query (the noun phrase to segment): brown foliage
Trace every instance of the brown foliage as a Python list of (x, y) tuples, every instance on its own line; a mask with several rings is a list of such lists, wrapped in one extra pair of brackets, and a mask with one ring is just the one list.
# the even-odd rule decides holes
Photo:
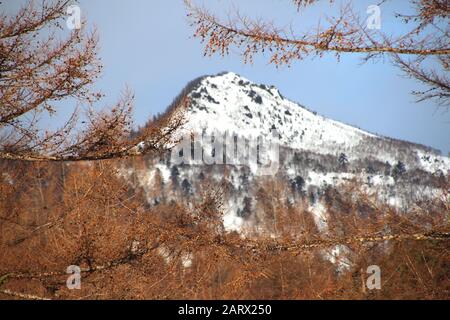
[[(404, 298), (425, 299), (447, 298), (449, 293), (448, 266), (449, 230), (447, 197), (417, 207), (408, 214), (400, 215), (388, 207), (376, 205), (352, 184), (341, 192), (330, 192), (329, 196), (338, 199), (339, 206), (331, 206), (327, 233), (319, 233), (310, 213), (302, 203), (288, 204), (283, 196), (285, 186), (275, 180), (263, 183), (257, 197), (262, 198), (258, 226), (244, 235), (224, 232), (222, 223), (223, 186), (212, 183), (205, 188), (199, 200), (191, 199), (189, 205), (171, 202), (149, 207), (143, 192), (120, 178), (118, 159), (147, 152), (163, 150), (183, 120), (183, 109), (176, 107), (169, 113), (146, 126), (136, 137), (129, 138), (132, 94), (128, 93), (111, 109), (98, 112), (89, 107), (85, 129), (69, 134), (77, 128), (76, 111), (61, 130), (43, 134), (37, 127), (38, 115), (43, 112), (54, 113), (59, 106), (56, 102), (71, 97), (90, 104), (99, 97), (88, 89), (100, 70), (96, 54), (96, 34), (87, 35), (81, 30), (75, 31), (65, 40), (59, 42), (53, 34), (45, 38), (40, 32), (45, 28), (58, 28), (67, 1), (56, 1), (36, 9), (30, 2), (13, 18), (0, 18), (0, 298), (45, 299), (276, 299)], [(285, 63), (301, 54), (333, 49), (337, 51), (367, 51), (364, 46), (346, 47), (346, 37), (354, 37), (354, 33), (346, 34), (339, 20), (331, 32), (320, 32), (317, 37), (291, 43), (260, 26), (248, 26), (248, 34), (229, 28), (211, 33), (212, 17), (198, 12), (202, 20), (199, 35), (211, 38), (208, 50), (225, 50), (239, 37), (248, 38), (247, 57), (268, 45), (284, 54), (279, 62)], [(379, 264), (384, 273), (382, 290), (372, 293), (361, 289), (362, 270), (370, 264)], [(342, 272), (323, 255), (331, 249), (343, 245), (348, 246), (351, 268)], [(418, 17), (422, 23), (432, 23), (434, 17), (441, 17), (446, 8), (434, 6), (432, 1), (421, 1), (425, 8)], [(68, 290), (66, 268), (71, 265), (81, 266), (81, 290)], [(407, 49), (392, 48), (381, 51), (396, 53), (440, 54), (445, 48), (424, 49), (419, 46)], [(185, 106), (188, 102), (183, 96), (178, 103)], [(314, 1), (296, 1), (300, 6)], [(287, 43), (293, 51), (282, 49)], [(160, 183), (155, 179), (156, 194)], [(366, 215), (361, 215), (360, 208), (365, 208)]]
[[(292, 29), (277, 28), (273, 23), (244, 16), (237, 11), (227, 20), (223, 21), (203, 8), (196, 6), (189, 0), (185, 0), (191, 23), (195, 28), (194, 36), (201, 39), (205, 46), (205, 55), (219, 54), (224, 55), (228, 54), (231, 48), (237, 48), (242, 54), (244, 62), (252, 63), (255, 55), (269, 53), (269, 62), (278, 66), (289, 65), (296, 60), (301, 60), (309, 56), (321, 57), (326, 53), (334, 53), (338, 59), (343, 54), (365, 54), (364, 62), (385, 55), (390, 57), (394, 65), (400, 68), (406, 76), (414, 79), (427, 86), (429, 90), (413, 92), (418, 97), (418, 101), (433, 99), (440, 105), (449, 105), (450, 87), (449, 80), (445, 73), (449, 68), (448, 62), (450, 51), (448, 44), (449, 35), (448, 22), (450, 9), (448, 0), (410, 0), (416, 14), (410, 15), (395, 14), (401, 23), (408, 23), (414, 26), (407, 32), (398, 36), (387, 34), (379, 30), (368, 28), (363, 18), (356, 14), (350, 4), (343, 6), (338, 16), (326, 18), (328, 24), (322, 25), (320, 18), (317, 27), (295, 33)], [(317, 0), (293, 0), (300, 12), (302, 7), (312, 5)], [(331, 4), (335, 1), (327, 1)]]
[[(97, 55), (98, 39), (95, 29), (92, 33), (86, 32), (84, 22), (80, 30), (72, 30), (67, 38), (61, 40), (59, 35), (65, 34), (64, 24), (65, 10), (71, 1), (65, 0), (43, 1), (39, 7), (34, 1), (29, 1), (16, 15), (9, 17), (2, 13), (0, 17), (0, 158), (34, 161), (47, 160), (56, 161), (69, 160), (74, 161), (108, 159), (135, 155), (150, 151), (160, 151), (164, 149), (173, 132), (182, 122), (182, 108), (179, 108), (131, 139), (133, 94), (127, 89), (115, 106), (96, 112), (95, 104), (103, 95), (92, 90), (92, 85), (100, 74), (102, 66)], [(39, 120), (44, 113), (52, 117), (64, 105), (75, 101), (78, 105), (62, 128), (52, 131), (43, 131)], [(85, 128), (80, 128), (80, 109), (85, 105), (86, 117), (81, 123), (86, 123)], [(180, 106), (186, 105), (187, 99), (180, 99)]]
[[(96, 162), (62, 163), (30, 163), (2, 161), (0, 216), (0, 274), (5, 276), (0, 287), (3, 298), (102, 299), (337, 299), (403, 298), (424, 299), (446, 298), (448, 294), (448, 251), (449, 237), (448, 219), (443, 212), (445, 203), (437, 201), (432, 211), (412, 212), (408, 215), (399, 215), (385, 207), (378, 207), (366, 218), (355, 211), (355, 201), (344, 197), (346, 212), (330, 207), (329, 230), (326, 234), (318, 233), (306, 209), (284, 206), (280, 186), (268, 184), (264, 188), (266, 196), (275, 199), (267, 204), (271, 209), (271, 217), (265, 217), (267, 232), (252, 232), (245, 237), (221, 230), (221, 190), (207, 194), (189, 208), (177, 204), (165, 204), (148, 208), (141, 193), (117, 176), (117, 162), (109, 160)], [(361, 271), (373, 264), (380, 265), (383, 273), (382, 291), (361, 291)], [(353, 262), (349, 271), (338, 271), (337, 266), (324, 258), (324, 254), (337, 245), (345, 245), (351, 250), (347, 257)], [(76, 264), (82, 268), (81, 290), (66, 289), (66, 267)], [(362, 195), (356, 201), (371, 202)], [(275, 238), (270, 235), (275, 229), (278, 234)], [(349, 190), (343, 190), (341, 195), (348, 194)], [(270, 221), (277, 221), (276, 228)]]

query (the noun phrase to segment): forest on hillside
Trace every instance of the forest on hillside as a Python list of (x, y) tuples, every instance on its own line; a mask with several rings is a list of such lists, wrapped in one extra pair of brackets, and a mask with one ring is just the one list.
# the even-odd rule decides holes
[[(394, 163), (385, 163), (375, 160), (348, 161), (345, 151), (327, 155), (282, 149), (282, 157), (301, 172), (291, 180), (282, 175), (265, 177), (249, 183), (247, 169), (239, 168), (240, 190), (227, 182), (233, 168), (222, 166), (197, 169), (194, 180), (180, 178), (181, 167), (171, 166), (169, 180), (159, 171), (143, 182), (144, 173), (156, 165), (154, 159), (165, 160), (178, 130), (185, 122), (185, 112), (191, 102), (187, 95), (204, 77), (192, 80), (164, 113), (156, 116), (139, 129), (133, 122), (134, 93), (126, 88), (115, 104), (102, 108), (103, 94), (93, 89), (103, 68), (99, 53), (99, 32), (87, 28), (84, 20), (65, 37), (59, 34), (66, 26), (67, 8), (73, 4), (70, 0), (28, 1), (14, 14), (0, 13), (0, 299), (83, 299), (285, 299), (411, 299), (448, 300), (450, 293), (450, 179), (449, 172), (428, 173), (420, 169), (408, 170), (403, 162), (419, 162), (409, 151), (410, 143), (387, 139), (384, 145), (374, 138), (359, 144), (352, 152), (387, 149), (399, 156)], [(264, 52), (270, 52), (269, 62), (281, 67), (308, 56), (366, 54), (367, 61), (384, 56), (404, 75), (421, 84), (425, 90), (412, 93), (418, 101), (432, 101), (440, 108), (448, 108), (450, 92), (447, 74), (450, 58), (448, 21), (450, 6), (446, 0), (410, 0), (416, 15), (399, 15), (398, 23), (413, 28), (401, 36), (385, 35), (366, 29), (347, 6), (325, 26), (291, 38), (268, 22), (237, 15), (223, 22), (214, 14), (190, 1), (184, 3), (194, 34), (203, 43), (206, 55), (241, 53), (245, 63)], [(405, 211), (380, 202), (363, 188), (361, 180), (351, 179), (338, 187), (304, 188), (308, 171), (328, 171), (384, 174), (396, 181), (397, 192), (412, 195), (410, 187), (432, 186), (439, 195), (426, 200), (410, 197)], [(243, 232), (224, 230), (224, 208), (231, 197), (251, 189), (251, 197), (242, 199), (241, 217), (250, 217), (254, 223)], [(42, 116), (58, 116), (72, 104), (76, 105), (62, 126), (53, 130), (42, 125)], [(317, 222), (320, 217), (310, 207), (311, 201), (322, 200), (326, 216), (326, 227)], [(319, 0), (294, 0), (292, 10), (299, 10)], [(381, 278), (373, 276), (381, 269)]]

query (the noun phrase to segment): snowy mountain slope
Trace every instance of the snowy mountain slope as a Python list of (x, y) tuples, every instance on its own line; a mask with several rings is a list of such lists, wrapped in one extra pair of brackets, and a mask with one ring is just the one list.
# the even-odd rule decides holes
[[(410, 168), (418, 168), (430, 172), (441, 170), (445, 173), (450, 167), (450, 159), (442, 156), (432, 149), (387, 138), (377, 136), (354, 127), (317, 115), (296, 103), (284, 98), (275, 87), (256, 84), (232, 72), (228, 72), (220, 75), (205, 77), (200, 83), (189, 95), (192, 101), (187, 114), (187, 125), (182, 129), (196, 131), (201, 129), (234, 132), (245, 137), (263, 136), (269, 138), (270, 129), (276, 129), (280, 134), (280, 144), (285, 147), (298, 150), (306, 150), (322, 154), (339, 153), (345, 153), (349, 161), (363, 157), (371, 157), (380, 161), (393, 163), (399, 160), (407, 162)], [(377, 144), (373, 150), (367, 150), (367, 144), (372, 145), (375, 140)], [(379, 144), (388, 146), (385, 151), (378, 148)]]
[[(202, 77), (187, 86), (183, 92), (188, 94), (191, 102), (186, 112), (186, 123), (178, 132), (177, 137), (194, 132), (200, 134), (217, 130), (222, 133), (229, 132), (249, 138), (262, 137), (271, 140), (270, 129), (276, 129), (280, 134), (280, 154), (279, 169), (274, 177), (268, 177), (273, 181), (280, 181), (285, 188), (285, 201), (296, 206), (303, 202), (313, 215), (320, 229), (326, 228), (325, 194), (330, 187), (335, 188), (354, 180), (358, 181), (361, 187), (380, 201), (399, 209), (406, 208), (415, 201), (440, 195), (440, 180), (449, 178), (450, 159), (442, 156), (436, 151), (428, 147), (376, 135), (318, 115), (302, 106), (283, 97), (275, 87), (256, 84), (234, 73), (229, 72), (213, 76)], [(166, 201), (184, 201), (189, 204), (200, 195), (208, 180), (228, 186), (224, 208), (224, 225), (227, 230), (241, 230), (247, 223), (254, 224), (254, 216), (264, 211), (258, 192), (267, 180), (256, 175), (250, 166), (240, 165), (209, 165), (205, 163), (188, 162), (180, 165), (173, 162), (170, 154), (157, 163), (150, 161), (145, 169), (123, 168), (122, 173), (125, 177), (131, 177), (146, 192), (150, 206)], [(157, 175), (162, 181), (155, 192), (154, 188)]]
[[(270, 199), (274, 194), (263, 194), (266, 188), (271, 190), (272, 186), (265, 183), (275, 183), (280, 189), (282, 206), (304, 210), (311, 214), (318, 231), (327, 233), (328, 229), (329, 210), (339, 206), (339, 201), (328, 195), (336, 190), (345, 189), (347, 183), (356, 183), (363, 192), (376, 202), (401, 210), (427, 199), (445, 196), (442, 189), (442, 181), (450, 178), (450, 159), (442, 156), (435, 150), (428, 147), (376, 135), (318, 115), (302, 106), (283, 97), (276, 87), (256, 84), (232, 72), (199, 78), (190, 83), (183, 91), (191, 100), (185, 114), (185, 124), (177, 132), (175, 139), (195, 133), (199, 136), (217, 130), (220, 134), (231, 133), (250, 139), (261, 137), (272, 140), (271, 130), (276, 129), (280, 135), (279, 169), (274, 176), (264, 177), (257, 176), (251, 165), (231, 164), (208, 165), (203, 161), (188, 160), (182, 164), (174, 164), (171, 153), (160, 159), (150, 159), (144, 167), (123, 167), (120, 173), (145, 191), (149, 206), (157, 206), (162, 203), (183, 202), (192, 209), (196, 200), (202, 200), (202, 193), (212, 185), (224, 186), (223, 225), (226, 231), (238, 231), (243, 238), (254, 230), (260, 232), (269, 232), (270, 236), (277, 237), (276, 231), (264, 229), (264, 220), (273, 213), (274, 207)], [(337, 270), (348, 268), (351, 264), (348, 258), (350, 250), (345, 246), (336, 246), (322, 251), (324, 258), (337, 265)], [(367, 207), (357, 208), (360, 214), (367, 214)], [(202, 139), (203, 153), (210, 149)], [(344, 194), (346, 198), (353, 199), (353, 194)], [(189, 266), (190, 257), (186, 257), (185, 262)], [(159, 252), (167, 259), (167, 252)]]
[(188, 117), (188, 128), (209, 127), (212, 122), (215, 128), (224, 131), (238, 132), (244, 136), (252, 136), (267, 135), (271, 128), (276, 128), (281, 135), (281, 145), (295, 149), (311, 149), (329, 152), (329, 144), (339, 144), (350, 143), (355, 146), (363, 136), (373, 136), (358, 129), (316, 115), (295, 103), (284, 98), (276, 88), (255, 84), (231, 72), (223, 75), (205, 78), (200, 85), (190, 96), (194, 102), (191, 106)]

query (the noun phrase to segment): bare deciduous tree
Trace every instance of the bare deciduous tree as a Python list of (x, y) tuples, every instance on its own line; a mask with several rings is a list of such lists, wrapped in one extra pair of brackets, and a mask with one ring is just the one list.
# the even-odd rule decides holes
[[(150, 205), (144, 191), (122, 178), (118, 160), (127, 171), (133, 164), (126, 159), (109, 159), (162, 150), (172, 139), (172, 134), (183, 122), (182, 109), (174, 107), (165, 115), (156, 119), (130, 138), (132, 95), (128, 90), (113, 108), (98, 112), (91, 107), (100, 97), (89, 88), (101, 70), (95, 51), (97, 38), (74, 30), (69, 38), (61, 42), (44, 32), (44, 28), (57, 29), (69, 1), (56, 1), (49, 5), (45, 2), (37, 11), (30, 3), (11, 19), (3, 15), (0, 22), (0, 298), (39, 299), (191, 299), (295, 299), (354, 298), (436, 299), (448, 297), (448, 253), (450, 232), (448, 221), (448, 185), (444, 184), (442, 197), (414, 205), (410, 215), (399, 214), (387, 205), (379, 205), (353, 182), (330, 194), (340, 202), (338, 207), (329, 206), (328, 234), (320, 233), (307, 206), (292, 207), (284, 200), (290, 186), (277, 181), (266, 181), (257, 195), (262, 199), (260, 213), (266, 215), (264, 232), (248, 230), (248, 235), (224, 232), (222, 211), (224, 188), (213, 179), (201, 183), (200, 196), (186, 205), (181, 201), (163, 201), (157, 205)], [(38, 121), (42, 113), (54, 113), (68, 97), (89, 105), (84, 129), (78, 129), (76, 110), (61, 130), (42, 134)], [(361, 289), (362, 271), (368, 262), (379, 264), (386, 275), (382, 290), (371, 294)], [(323, 252), (345, 244), (351, 251), (352, 270), (337, 276), (335, 265), (323, 259)], [(82, 274), (81, 290), (71, 290), (66, 287), (68, 265), (78, 265)], [(162, 178), (154, 177), (155, 194), (161, 193)], [(361, 216), (356, 203), (370, 211), (371, 216)], [(321, 50), (305, 44), (305, 54)], [(182, 95), (174, 105), (185, 105), (188, 101)], [(266, 44), (246, 53), (249, 58)], [(103, 160), (72, 163), (61, 160)], [(216, 49), (218, 38), (207, 48)], [(315, 1), (295, 1), (301, 6)], [(135, 159), (140, 167), (146, 158)], [(54, 160), (58, 163), (40, 162), (36, 160)], [(423, 21), (429, 21), (430, 14), (424, 14)], [(292, 57), (274, 63), (288, 63)]]
[[(216, 53), (223, 55), (228, 54), (231, 47), (238, 49), (242, 53), (244, 62), (252, 62), (256, 54), (269, 52), (269, 61), (277, 66), (286, 65), (309, 56), (321, 57), (326, 53), (334, 53), (338, 59), (343, 54), (364, 54), (364, 62), (383, 56), (389, 56), (395, 66), (399, 67), (406, 75), (422, 83), (427, 89), (413, 92), (418, 101), (433, 99), (440, 105), (448, 106), (450, 102), (450, 82), (445, 72), (449, 71), (449, 57), (450, 53), (448, 20), (450, 11), (449, 0), (409, 0), (415, 13), (409, 15), (396, 12), (395, 16), (400, 24), (412, 25), (410, 30), (401, 35), (386, 34), (382, 30), (368, 28), (366, 19), (357, 14), (350, 4), (343, 6), (338, 16), (327, 18), (326, 25), (319, 22), (316, 28), (298, 32), (277, 28), (273, 23), (258, 19), (253, 19), (236, 12), (226, 20), (222, 20), (207, 10), (195, 5), (189, 0), (185, 0), (192, 27), (196, 28), (194, 36), (200, 38), (205, 45), (205, 55), (212, 55)], [(293, 0), (300, 12), (305, 6), (313, 5), (319, 0)], [(327, 1), (331, 5), (335, 1)], [(388, 1), (381, 1), (381, 5)]]
[[(117, 104), (108, 109), (97, 112), (93, 106), (102, 98), (102, 94), (94, 91), (92, 85), (100, 74), (102, 67), (97, 54), (98, 40), (96, 31), (89, 33), (85, 31), (85, 21), (80, 29), (71, 30), (69, 36), (62, 40), (60, 35), (65, 33), (66, 10), (71, 0), (61, 0), (48, 2), (44, 0), (39, 6), (31, 0), (13, 16), (9, 18), (4, 12), (0, 16), (0, 158), (7, 159), (36, 160), (93, 160), (127, 156), (141, 153), (147, 150), (161, 150), (169, 140), (170, 134), (182, 123), (182, 113), (172, 114), (159, 121), (158, 125), (151, 126), (132, 139), (129, 138), (132, 122), (133, 93), (127, 90)], [(82, 106), (87, 104), (86, 119), (79, 121), (80, 107), (75, 108), (68, 120), (60, 129), (52, 131), (43, 131), (39, 121), (44, 113), (51, 116), (72, 100)], [(80, 130), (80, 122), (88, 124)]]
[[(319, 231), (307, 206), (289, 207), (282, 199), (290, 186), (273, 181), (263, 185), (260, 196), (267, 199), (260, 210), (267, 214), (266, 223), (241, 235), (220, 230), (222, 223), (222, 189), (216, 184), (206, 184), (199, 199), (193, 200), (190, 208), (181, 202), (169, 202), (150, 207), (146, 205), (146, 196), (117, 175), (117, 161), (133, 163), (134, 159), (70, 163), (34, 163), (18, 161), (1, 161), (0, 168), (5, 175), (0, 176), (0, 298), (43, 299), (302, 299), (371, 299), (440, 299), (448, 297), (448, 254), (450, 231), (447, 221), (448, 203), (446, 196), (428, 203), (419, 203), (406, 215), (382, 204), (378, 205), (355, 183), (350, 183), (332, 195), (341, 205), (337, 207), (329, 206), (328, 234)], [(383, 270), (382, 290), (374, 292), (361, 291), (360, 271), (375, 263)], [(351, 270), (337, 275), (337, 265), (325, 260), (323, 254), (332, 250), (336, 246), (347, 246), (349, 253), (340, 257), (351, 260)], [(81, 290), (69, 290), (66, 286), (68, 265), (80, 266), (82, 281)], [(362, 204), (374, 211), (368, 216), (362, 216), (354, 204)]]

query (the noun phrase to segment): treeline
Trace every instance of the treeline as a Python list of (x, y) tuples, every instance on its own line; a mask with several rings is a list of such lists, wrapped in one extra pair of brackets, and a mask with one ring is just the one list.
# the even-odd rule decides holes
[[(283, 186), (287, 201), (295, 203), (299, 199), (308, 200), (310, 205), (323, 200), (326, 192), (331, 189), (340, 189), (342, 183), (354, 181), (361, 187), (371, 188), (372, 193), (376, 192), (376, 201), (387, 203), (392, 199), (399, 199), (400, 203), (396, 209), (406, 209), (418, 201), (427, 201), (435, 196), (436, 191), (444, 188), (449, 181), (442, 171), (433, 174), (417, 168), (411, 168), (401, 161), (393, 163), (379, 161), (370, 157), (350, 161), (345, 153), (329, 154), (320, 154), (309, 151), (296, 151), (281, 147), (280, 156), (280, 168), (277, 174), (271, 178)], [(247, 166), (227, 165), (172, 165), (170, 154), (166, 153), (159, 160), (148, 156), (130, 165), (123, 165), (122, 170), (127, 173), (126, 177), (134, 187), (140, 187), (146, 195), (148, 205), (158, 205), (162, 203), (183, 201), (187, 203), (200, 198), (205, 185), (212, 184), (220, 184), (225, 191), (225, 197), (234, 205), (227, 207), (239, 216), (246, 218), (256, 215), (259, 201), (257, 194), (264, 180), (255, 176)], [(315, 181), (311, 181), (311, 174), (318, 177)], [(153, 182), (149, 183), (150, 178)]]
[[(353, 184), (338, 194), (328, 193), (328, 197), (338, 200), (339, 205), (328, 206), (330, 213), (327, 233), (319, 232), (313, 217), (301, 200), (294, 206), (285, 201), (284, 190), (276, 181), (268, 181), (259, 188), (258, 197), (262, 199), (259, 228), (248, 230), (245, 238), (233, 232), (224, 232), (221, 219), (224, 197), (222, 185), (205, 183), (200, 199), (192, 199), (189, 206), (179, 202), (162, 203), (156, 206), (146, 206), (145, 195), (137, 188), (130, 187), (129, 182), (119, 178), (113, 160), (72, 164), (2, 162), (0, 181), (0, 254), (0, 298), (101, 299), (326, 299), (356, 299), (435, 299), (448, 297), (448, 254), (449, 240), (444, 236), (449, 233), (445, 208), (448, 204), (437, 199), (414, 209), (410, 215), (399, 215), (388, 207), (376, 207)], [(368, 265), (379, 265), (382, 271), (382, 290), (368, 290), (363, 287)], [(350, 266), (341, 271), (326, 256), (338, 245), (347, 247)], [(81, 290), (68, 290), (66, 268), (74, 264), (81, 268)], [(354, 203), (370, 208), (365, 215), (360, 215)]]

